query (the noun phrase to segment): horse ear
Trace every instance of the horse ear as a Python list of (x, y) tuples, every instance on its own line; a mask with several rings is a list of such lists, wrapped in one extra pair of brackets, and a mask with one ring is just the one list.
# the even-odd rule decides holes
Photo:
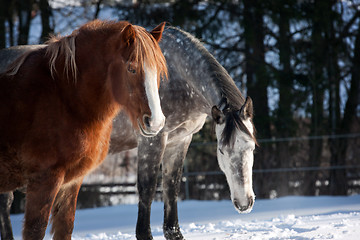
[(217, 124), (221, 124), (224, 123), (225, 119), (225, 115), (223, 113), (217, 106), (213, 106), (211, 111), (212, 115), (212, 116), (214, 120)]
[(131, 46), (134, 42), (136, 37), (136, 33), (134, 27), (130, 24), (129, 24), (122, 30), (121, 35), (121, 39), (127, 46)]
[(161, 40), (163, 31), (164, 31), (164, 28), (166, 23), (164, 22), (160, 24), (156, 27), (150, 32), (153, 37), (154, 37), (157, 42), (159, 42)]
[(253, 118), (253, 104), (252, 99), (248, 96), (244, 104), (239, 111), (239, 113), (240, 117), (244, 120), (251, 119)]

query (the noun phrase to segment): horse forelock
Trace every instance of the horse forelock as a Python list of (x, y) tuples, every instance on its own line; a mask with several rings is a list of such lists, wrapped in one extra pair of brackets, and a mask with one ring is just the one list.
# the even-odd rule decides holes
[(225, 115), (226, 117), (225, 122), (225, 126), (223, 131), (221, 137), (222, 142), (226, 145), (231, 146), (234, 144), (236, 130), (239, 130), (243, 132), (251, 138), (255, 143), (258, 147), (258, 144), (256, 138), (256, 130), (253, 124), (252, 120), (250, 120), (252, 125), (253, 130), (251, 133), (250, 131), (243, 121), (239, 115), (239, 111), (229, 110), (225, 110)]
[(144, 65), (146, 61), (147, 66), (153, 69), (156, 69), (157, 73), (157, 79), (159, 84), (160, 79), (167, 79), (168, 75), (167, 66), (165, 58), (156, 40), (152, 37), (150, 33), (146, 31), (143, 27), (133, 25), (135, 29), (136, 33), (136, 39), (134, 43), (134, 50), (130, 54), (128, 61), (137, 63), (138, 68), (139, 71), (144, 72)]

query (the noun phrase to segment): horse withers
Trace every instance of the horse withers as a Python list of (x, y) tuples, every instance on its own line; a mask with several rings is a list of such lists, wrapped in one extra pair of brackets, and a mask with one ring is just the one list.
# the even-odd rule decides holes
[(20, 187), (26, 186), (26, 201), (23, 239), (43, 239), (50, 214), (52, 210), (52, 231), (54, 239), (71, 239), (77, 197), (84, 175), (100, 164), (107, 155), (113, 119), (120, 110), (124, 109), (136, 129), (146, 137), (155, 136), (164, 126), (165, 118), (161, 109), (158, 88), (161, 76), (167, 76), (166, 61), (158, 45), (164, 28), (163, 23), (148, 33), (144, 28), (125, 22), (111, 22), (95, 20), (84, 25), (66, 37), (54, 38), (43, 48), (27, 52), (15, 61), (0, 77), (0, 192), (11, 191)]
[[(147, 138), (140, 136), (131, 126), (131, 120), (122, 112), (115, 118), (111, 136), (110, 153), (117, 153), (138, 146), (138, 179), (139, 201), (138, 219), (136, 229), (136, 239), (152, 239), (150, 223), (151, 204), (156, 191), (156, 182), (159, 172), (160, 166), (162, 162), (164, 211), (164, 223), (163, 228), (166, 239), (182, 239), (177, 212), (177, 198), (179, 193), (183, 164), (193, 134), (201, 129), (207, 117), (214, 119), (217, 138), (217, 152), (219, 164), (226, 175), (227, 181), (230, 187), (231, 199), (236, 210), (242, 213), (250, 212), (254, 203), (254, 193), (252, 189), (252, 176), (253, 148), (256, 142), (252, 120), (252, 102), (250, 98), (244, 99), (233, 81), (226, 71), (202, 45), (199, 41), (188, 33), (176, 28), (171, 27), (164, 30), (162, 39), (159, 44), (166, 59), (168, 66), (169, 76), (168, 81), (162, 82), (159, 89), (160, 93), (162, 109), (166, 118), (166, 124), (160, 133), (155, 137)], [(6, 51), (15, 52), (15, 48), (0, 52), (0, 62), (4, 58), (8, 59)], [(30, 48), (35, 46), (25, 46)]]

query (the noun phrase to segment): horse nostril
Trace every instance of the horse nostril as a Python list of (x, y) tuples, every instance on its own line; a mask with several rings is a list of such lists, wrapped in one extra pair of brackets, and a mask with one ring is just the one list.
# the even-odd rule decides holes
[(143, 117), (143, 121), (144, 125), (148, 128), (150, 128), (150, 119), (151, 119), (149, 115), (145, 114)]
[(254, 204), (254, 198), (253, 197), (249, 197), (249, 204), (248, 208), (252, 208)]
[(237, 200), (234, 200), (233, 202), (234, 206), (238, 209), (242, 209), (241, 208)]

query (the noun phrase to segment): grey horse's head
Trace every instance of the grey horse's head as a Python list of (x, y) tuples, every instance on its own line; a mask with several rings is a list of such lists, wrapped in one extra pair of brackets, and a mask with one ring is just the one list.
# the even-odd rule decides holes
[(217, 154), (218, 162), (221, 169), (224, 172), (231, 191), (231, 199), (237, 211), (241, 213), (251, 212), (255, 199), (252, 184), (252, 170), (254, 158), (254, 149), (257, 144), (254, 135), (255, 130), (252, 122), (253, 112), (252, 100), (249, 96), (243, 105), (240, 109), (232, 109), (227, 107), (223, 110), (220, 110), (216, 105), (212, 109), (212, 116), (216, 124), (215, 129), (218, 143)]

